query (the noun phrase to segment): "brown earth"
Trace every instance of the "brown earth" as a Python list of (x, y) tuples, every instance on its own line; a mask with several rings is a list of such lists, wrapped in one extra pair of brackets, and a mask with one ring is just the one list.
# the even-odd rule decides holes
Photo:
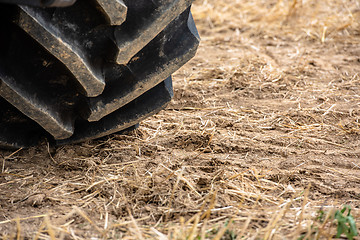
[(352, 209), (351, 214), (360, 227), (360, 24), (360, 4), (356, 1), (277, 1), (199, 0), (194, 4), (193, 12), (202, 40), (197, 56), (174, 75), (175, 98), (168, 108), (143, 122), (137, 130), (124, 135), (116, 134), (100, 140), (53, 149), (46, 145), (14, 152), (1, 151), (2, 172), (0, 176), (0, 233), (6, 238), (24, 237), (47, 239), (170, 239), (297, 239), (301, 236), (308, 239), (327, 239), (335, 237), (338, 222), (332, 218), (337, 210), (348, 204)]

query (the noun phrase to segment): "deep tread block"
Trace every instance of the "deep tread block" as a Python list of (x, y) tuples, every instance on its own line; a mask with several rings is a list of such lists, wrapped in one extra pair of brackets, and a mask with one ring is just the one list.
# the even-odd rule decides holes
[(120, 25), (125, 21), (127, 13), (127, 8), (123, 1), (124, 0), (97, 0), (100, 5), (106, 13), (110, 20), (111, 25)]
[(125, 68), (123, 67), (109, 66), (105, 71), (105, 75), (108, 83), (102, 95), (98, 97), (90, 99), (90, 112), (89, 121), (97, 121), (108, 114), (118, 109), (136, 98), (156, 85), (179, 68), (194, 56), (199, 43), (199, 37), (196, 28), (194, 30), (194, 23), (189, 9), (188, 9), (176, 19), (160, 34), (141, 51), (135, 55), (133, 59)]
[(14, 107), (3, 99), (0, 98), (0, 109), (1, 107), (0, 116), (0, 147), (10, 149), (14, 149), (24, 147), (34, 146), (38, 144), (47, 134), (40, 126), (30, 119), (24, 115)]
[[(4, 27), (5, 33), (0, 45), (0, 82), (0, 95), (27, 116), (32, 119), (40, 125), (57, 139), (62, 139), (70, 137), (73, 133), (73, 120), (76, 115), (74, 106), (79, 104), (80, 95), (76, 91), (76, 85), (72, 83), (75, 80), (69, 71), (49, 53), (43, 49), (31, 38), (15, 25), (9, 24), (6, 29), (12, 29), (8, 33)], [(23, 58), (24, 53), (30, 58)], [(62, 103), (60, 106), (59, 101)]]
[[(42, 9), (26, 6), (21, 6), (21, 9), (18, 22), (19, 26), (35, 39), (57, 58), (64, 63), (84, 88), (87, 96), (91, 97), (100, 95), (105, 87), (105, 82), (100, 68), (93, 66), (100, 63), (94, 63), (91, 59), (97, 57), (85, 53), (86, 46), (94, 43), (81, 39), (82, 35), (90, 34), (82, 27), (90, 23), (83, 22), (82, 18), (76, 18), (75, 21), (70, 21), (71, 20), (70, 16), (72, 12), (69, 8), (61, 9), (57, 9), (54, 13), (52, 9)], [(69, 21), (58, 21), (60, 18), (70, 19)], [(82, 4), (77, 4), (72, 8), (80, 8)], [(91, 22), (90, 24), (92, 25), (101, 24), (101, 22), (97, 23)], [(88, 18), (92, 16), (85, 15), (84, 18)]]
[(128, 128), (136, 124), (140, 121), (158, 112), (166, 107), (166, 106), (173, 96), (172, 83), (171, 76), (135, 100), (116, 111), (110, 114), (98, 121), (94, 122), (88, 122), (84, 120), (79, 120), (75, 126), (76, 130), (73, 136), (67, 139), (57, 141), (58, 146), (71, 143), (77, 143), (83, 141), (102, 137)]
[[(156, 36), (171, 22), (180, 14), (190, 6), (193, 0), (173, 0), (159, 1), (137, 0), (138, 1), (130, 0), (124, 0), (128, 8), (128, 12), (131, 17), (121, 26), (117, 27), (115, 30), (115, 37), (119, 48), (119, 52), (117, 58), (117, 63), (122, 64), (128, 63), (132, 57), (150, 42)], [(141, 17), (135, 13), (138, 9), (144, 8), (144, 6), (147, 6), (147, 10)]]
[[(20, 6), (0, 4), (0, 26), (3, 31), (3, 36), (0, 40), (0, 106), (2, 110), (0, 117), (0, 147), (16, 148), (35, 145), (44, 138), (58, 145), (79, 142), (100, 137), (129, 128), (137, 124), (143, 119), (159, 111), (167, 105), (173, 96), (171, 74), (193, 57), (199, 44), (199, 37), (190, 12), (191, 0), (77, 0), (73, 6), (66, 8), (39, 8), (32, 6)], [(118, 61), (120, 54), (124, 61)]]

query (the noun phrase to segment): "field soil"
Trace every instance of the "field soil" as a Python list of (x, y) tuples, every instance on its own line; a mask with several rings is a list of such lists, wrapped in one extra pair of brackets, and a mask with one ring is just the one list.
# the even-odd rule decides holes
[(0, 235), (7, 239), (23, 238), (54, 239), (317, 239), (336, 238), (339, 219), (334, 219), (336, 211), (348, 206), (359, 231), (360, 219), (360, 6), (358, 1), (295, 1), (200, 0), (195, 2), (192, 10), (202, 41), (195, 58), (174, 74), (174, 99), (166, 109), (141, 123), (139, 128), (129, 133), (117, 134), (95, 141), (55, 148), (45, 143), (38, 147), (13, 151), (1, 150), (0, 197)]

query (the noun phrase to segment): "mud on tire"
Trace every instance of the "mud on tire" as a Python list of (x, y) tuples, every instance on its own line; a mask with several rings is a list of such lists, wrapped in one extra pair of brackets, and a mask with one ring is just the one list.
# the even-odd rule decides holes
[(74, 143), (101, 137), (128, 128), (165, 107), (173, 96), (171, 74), (194, 56), (199, 43), (199, 37), (190, 12), (191, 0), (78, 0), (73, 6), (64, 8), (42, 8), (33, 6), (0, 4), (0, 23), (2, 32), (0, 42), (0, 146), (15, 148), (36, 145), (41, 140), (45, 138), (58, 144)]

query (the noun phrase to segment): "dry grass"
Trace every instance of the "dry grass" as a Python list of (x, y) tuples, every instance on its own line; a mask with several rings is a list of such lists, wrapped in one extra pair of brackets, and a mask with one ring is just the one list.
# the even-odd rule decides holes
[[(205, 0), (194, 3), (193, 13), (203, 40), (197, 57), (175, 75), (175, 98), (168, 108), (157, 115), (143, 122), (140, 128), (126, 135), (114, 135), (101, 140), (55, 149), (45, 146), (13, 152), (1, 152), (3, 161), (0, 179), (0, 231), (5, 239), (137, 239), (299, 239), (300, 235), (308, 239), (332, 239), (336, 234), (336, 222), (330, 217), (346, 203), (352, 206), (354, 219), (360, 224), (360, 160), (359, 141), (360, 125), (359, 97), (360, 84), (358, 60), (360, 51), (359, 40), (359, 2), (334, 0), (320, 1), (263, 1)], [(321, 211), (326, 215), (322, 221), (317, 220)]]
[(288, 37), (293, 40), (299, 40), (303, 38), (323, 42), (341, 38), (349, 41), (353, 40), (356, 41), (356, 37), (359, 33), (359, 28), (360, 6), (358, 1), (324, 0), (326, 1), (304, 0), (289, 0), (267, 1), (263, 0), (253, 1), (227, 0), (219, 1), (205, 0), (203, 1), (198, 1), (198, 7), (193, 8), (193, 13), (202, 23), (203, 27), (212, 32), (216, 31), (218, 32), (230, 30), (238, 34), (249, 29), (255, 30), (265, 37), (272, 37), (276, 36), (280, 38)]

